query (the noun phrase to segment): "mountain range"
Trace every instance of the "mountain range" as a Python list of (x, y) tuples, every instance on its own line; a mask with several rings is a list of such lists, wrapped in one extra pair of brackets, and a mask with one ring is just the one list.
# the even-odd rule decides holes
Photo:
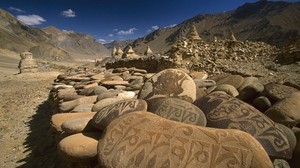
[(225, 39), (230, 37), (232, 32), (238, 40), (262, 41), (280, 47), (288, 45), (289, 43), (300, 39), (300, 2), (289, 2), (261, 0), (254, 3), (247, 3), (234, 10), (216, 14), (202, 14), (186, 20), (174, 27), (161, 28), (143, 37), (134, 40), (116, 41), (103, 45), (95, 40), (92, 36), (72, 31), (64, 31), (52, 26), (41, 28), (29, 26), (17, 20), (15, 16), (4, 10), (0, 9), (0, 49), (5, 49), (17, 52), (29, 51), (33, 53), (34, 57), (45, 60), (86, 60), (103, 58), (111, 55), (111, 51), (113, 47), (119, 47), (125, 50), (130, 46), (139, 54), (143, 53), (149, 45), (153, 52), (162, 54), (169, 50), (175, 42), (186, 35), (192, 25), (195, 25), (199, 34), (204, 41), (211, 42), (215, 37), (219, 39)]
[(242, 41), (246, 40), (257, 41), (262, 41), (278, 47), (286, 46), (292, 41), (294, 41), (300, 38), (300, 2), (290, 3), (292, 2), (273, 1), (261, 0), (254, 3), (247, 3), (239, 7), (235, 10), (216, 14), (204, 14), (198, 15), (181, 23), (174, 27), (170, 28), (161, 28), (141, 38), (137, 39), (130, 44), (136, 52), (143, 53), (148, 45), (149, 45), (154, 53), (163, 53), (169, 50), (171, 47), (177, 40), (186, 35), (192, 25), (195, 25), (202, 39), (208, 42), (212, 41), (216, 37), (219, 39), (225, 39), (230, 37), (231, 33), (233, 33), (237, 39)]
[(65, 60), (83, 60), (96, 59), (103, 58), (110, 55), (110, 51), (102, 44), (97, 42), (93, 39), (91, 35), (88, 35), (71, 31), (63, 31), (58, 29), (53, 26), (46, 27), (41, 29), (29, 26), (19, 21), (11, 14), (4, 10), (0, 9), (0, 49), (6, 49), (17, 52), (29, 51), (33, 53), (34, 57), (45, 60), (54, 60), (58, 61)]

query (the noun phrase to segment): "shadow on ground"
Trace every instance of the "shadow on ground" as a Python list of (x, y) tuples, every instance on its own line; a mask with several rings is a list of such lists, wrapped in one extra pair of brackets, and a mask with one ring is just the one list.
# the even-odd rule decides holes
[(26, 162), (25, 163), (17, 167), (22, 168), (31, 168), (35, 167), (52, 168), (56, 168), (65, 167), (61, 158), (57, 154), (56, 144), (54, 134), (51, 134), (50, 127), (50, 121), (52, 113), (51, 108), (51, 101), (48, 99), (39, 105), (35, 108), (36, 113), (29, 122), (30, 132), (28, 136), (24, 145), (27, 151), (31, 151), (29, 155), (24, 159), (17, 161), (20, 163)]

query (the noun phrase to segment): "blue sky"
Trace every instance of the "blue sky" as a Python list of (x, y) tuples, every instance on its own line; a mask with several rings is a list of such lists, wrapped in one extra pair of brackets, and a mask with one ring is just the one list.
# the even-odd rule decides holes
[(198, 14), (215, 13), (220, 13), (226, 11), (232, 10), (242, 5), (247, 2), (252, 3), (257, 1), (255, 0), (44, 0), (1, 0), (0, 7), (1, 8), (8, 11), (27, 24), (37, 27), (44, 27), (52, 25), (62, 30), (74, 30), (74, 31), (92, 35), (97, 40), (103, 42), (109, 42), (115, 39), (119, 40), (130, 39), (141, 37), (161, 27), (173, 26)]

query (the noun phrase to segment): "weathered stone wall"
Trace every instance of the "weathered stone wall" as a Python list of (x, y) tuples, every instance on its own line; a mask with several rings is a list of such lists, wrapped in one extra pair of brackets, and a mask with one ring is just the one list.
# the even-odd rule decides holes
[(183, 38), (176, 43), (171, 49), (162, 56), (143, 57), (136, 59), (117, 59), (106, 64), (106, 68), (129, 67), (135, 67), (148, 70), (150, 72), (157, 72), (164, 69), (171, 68), (186, 68), (190, 70), (195, 70), (199, 71), (204, 70), (211, 74), (215, 74), (225, 72), (228, 68), (241, 63), (255, 62), (262, 62), (273, 61), (273, 57), (277, 54), (279, 50), (275, 47), (262, 42), (241, 41), (225, 40), (217, 40), (214, 42), (209, 44), (204, 42), (205, 41), (198, 40), (198, 42), (185, 38)]
[[(52, 130), (57, 135), (58, 153), (72, 167), (93, 167), (97, 166), (110, 167), (145, 167), (150, 166), (159, 167), (168, 165), (172, 167), (179, 165), (185, 167), (223, 167), (229, 164), (239, 167), (262, 167), (271, 168), (273, 159), (276, 165), (288, 164), (285, 160), (294, 160), (289, 164), (294, 164), (300, 154), (297, 147), (300, 145), (290, 127), (300, 125), (300, 116), (296, 111), (300, 108), (299, 99), (299, 90), (286, 85), (271, 83), (264, 85), (255, 77), (243, 77), (239, 75), (221, 75), (208, 79), (206, 72), (191, 72), (187, 70), (171, 69), (164, 70), (157, 73), (150, 73), (146, 70), (135, 68), (118, 68), (106, 69), (98, 67), (91, 69), (83, 67), (78, 69), (73, 69), (57, 77), (50, 93), (54, 112), (51, 121)], [(154, 66), (157, 62), (153, 59), (153, 64), (146, 66)]]

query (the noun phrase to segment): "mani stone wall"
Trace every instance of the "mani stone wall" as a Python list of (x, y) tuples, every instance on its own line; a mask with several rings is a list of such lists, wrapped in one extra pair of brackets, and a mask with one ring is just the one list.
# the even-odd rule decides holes
[(125, 67), (111, 69), (98, 68), (94, 69), (82, 68), (74, 69), (59, 75), (54, 82), (50, 95), (53, 105), (53, 115), (50, 123), (57, 140), (58, 153), (70, 167), (202, 167), (251, 167), (270, 168), (274, 165), (279, 166), (298, 165), (300, 152), (299, 130), (300, 116), (297, 110), (300, 109), (300, 94), (298, 89), (277, 83), (261, 84), (256, 77), (243, 77), (239, 75), (226, 75), (208, 78), (207, 72), (192, 72), (182, 69), (166, 69), (154, 74), (142, 69)]
[[(157, 68), (157, 71), (168, 68), (186, 68), (190, 70), (204, 70), (210, 74), (219, 74), (224, 72), (236, 65), (243, 63), (256, 62), (264, 63), (268, 61), (274, 61), (273, 58), (279, 51), (279, 49), (275, 47), (262, 42), (240, 41), (235, 38), (233, 34), (231, 35), (230, 39), (223, 40), (219, 40), (215, 38), (213, 42), (209, 43), (205, 42), (199, 35), (194, 25), (186, 35), (187, 36), (178, 40), (172, 47), (172, 48), (161, 56), (153, 53), (152, 51), (147, 49), (145, 53), (146, 57), (141, 58), (135, 57), (130, 57), (133, 59), (117, 59), (106, 64), (107, 68), (130, 67), (135, 67), (150, 70)], [(153, 58), (155, 56), (156, 64), (153, 64)], [(163, 63), (163, 67), (159, 65)], [(153, 57), (149, 57), (150, 54)], [(146, 65), (152, 65), (150, 66), (144, 66)], [(286, 57), (286, 53), (284, 57)]]

